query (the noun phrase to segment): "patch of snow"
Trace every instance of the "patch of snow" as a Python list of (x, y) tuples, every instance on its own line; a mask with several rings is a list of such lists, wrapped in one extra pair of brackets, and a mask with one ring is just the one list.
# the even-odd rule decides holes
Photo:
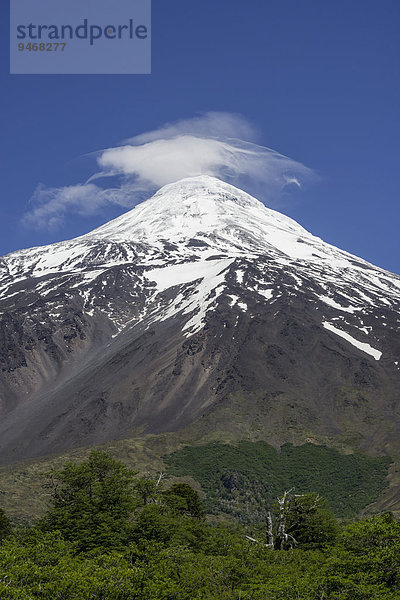
[(372, 327), (359, 327), (359, 330), (363, 332), (368, 335), (370, 332), (371, 330), (372, 332)]
[(231, 300), (230, 305), (231, 307), (235, 305), (239, 300), (239, 297), (231, 294), (228, 295), (228, 296)]
[(321, 295), (322, 296), (318, 296), (321, 301), (330, 306), (336, 309), (344, 312), (353, 313), (361, 309), (359, 308), (361, 307), (356, 307), (352, 306), (344, 307), (331, 298), (330, 297)]
[(335, 334), (341, 337), (347, 341), (354, 346), (373, 357), (376, 360), (381, 360), (382, 352), (372, 347), (368, 344), (357, 340), (354, 337), (340, 329), (338, 329), (329, 322), (323, 322), (323, 327)]
[(239, 284), (242, 284), (243, 282), (244, 275), (244, 271), (243, 271), (239, 269), (236, 272), (236, 279)]
[(186, 263), (174, 265), (168, 265), (159, 269), (153, 269), (146, 272), (145, 275), (150, 281), (155, 281), (157, 285), (157, 291), (161, 292), (171, 287), (182, 284), (205, 278), (212, 277), (224, 270), (233, 262), (232, 258), (228, 259), (221, 259), (213, 261), (202, 261)]
[(205, 279), (197, 286), (198, 295), (194, 300), (183, 312), (186, 314), (193, 311), (194, 307), (196, 312), (182, 329), (188, 333), (186, 333), (187, 337), (201, 330), (207, 312), (212, 305), (215, 304), (216, 300), (225, 288), (225, 284), (221, 283), (225, 281), (225, 275), (223, 272), (211, 278)]
[(268, 289), (262, 290), (258, 289), (257, 292), (258, 294), (262, 296), (268, 300), (272, 298), (273, 296), (273, 289)]
[(162, 321), (175, 316), (179, 313), (184, 314), (194, 313), (182, 329), (187, 337), (199, 331), (202, 327), (206, 313), (214, 304), (226, 286), (225, 282), (226, 272), (233, 261), (233, 258), (172, 265), (168, 265), (162, 269), (154, 269), (145, 273), (147, 279), (155, 281), (157, 286), (153, 299), (157, 298), (159, 293), (177, 285), (182, 285), (197, 282), (187, 294), (180, 293), (165, 309), (156, 308), (151, 321)]
[(72, 286), (72, 288), (78, 288), (82, 286), (82, 284), (85, 284), (93, 282), (96, 278), (104, 272), (104, 270), (99, 270), (93, 269), (95, 270), (84, 272), (82, 274), (82, 279)]

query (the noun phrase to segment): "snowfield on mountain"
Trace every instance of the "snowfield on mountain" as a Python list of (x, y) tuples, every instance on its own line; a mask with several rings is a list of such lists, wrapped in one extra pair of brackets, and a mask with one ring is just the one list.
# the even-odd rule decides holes
[(204, 176), (189, 178), (163, 187), (150, 199), (103, 226), (76, 239), (12, 253), (0, 259), (0, 455), (3, 463), (120, 438), (136, 431), (157, 433), (176, 431), (204, 418), (208, 428), (242, 431), (244, 421), (248, 429), (260, 431), (268, 442), (301, 441), (312, 435), (325, 440), (352, 435), (358, 448), (378, 453), (400, 453), (400, 339), (400, 277), (322, 241), (288, 217), (270, 209), (250, 195), (214, 177)]

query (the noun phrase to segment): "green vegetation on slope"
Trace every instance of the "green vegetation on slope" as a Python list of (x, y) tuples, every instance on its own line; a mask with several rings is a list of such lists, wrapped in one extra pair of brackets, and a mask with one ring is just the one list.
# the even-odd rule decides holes
[(210, 513), (224, 512), (245, 523), (261, 521), (276, 496), (293, 487), (297, 493), (317, 492), (326, 498), (332, 511), (338, 516), (347, 517), (355, 515), (378, 497), (386, 485), (387, 470), (391, 462), (390, 457), (371, 457), (358, 453), (345, 455), (334, 449), (307, 443), (301, 446), (283, 445), (279, 453), (275, 448), (263, 442), (240, 441), (236, 446), (216, 443), (199, 446), (188, 446), (162, 458), (168, 466), (168, 472), (177, 476), (189, 475), (199, 482), (207, 495), (206, 508)]
[[(235, 525), (212, 524), (205, 519), (198, 494), (187, 484), (174, 484), (167, 490), (155, 479), (141, 478), (104, 452), (93, 451), (81, 464), (69, 463), (49, 476), (50, 509), (35, 527), (11, 531), (5, 514), (1, 515), (6, 526), (0, 545), (0, 599), (8, 600), (267, 600), (400, 600), (400, 522), (388, 514), (372, 518), (340, 528), (317, 495), (292, 496), (285, 494), (272, 515), (269, 530), (279, 543), (266, 546), (269, 536), (259, 536), (257, 541), (248, 540), (245, 529)], [(285, 531), (295, 533), (299, 541), (282, 545), (279, 541)]]

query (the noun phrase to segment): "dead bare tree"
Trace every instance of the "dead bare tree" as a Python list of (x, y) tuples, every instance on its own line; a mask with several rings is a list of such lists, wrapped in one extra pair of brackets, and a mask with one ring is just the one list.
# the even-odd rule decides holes
[(274, 549), (282, 550), (288, 547), (293, 548), (297, 543), (296, 539), (288, 532), (287, 517), (290, 506), (290, 503), (292, 498), (291, 494), (292, 490), (285, 491), (282, 497), (277, 499), (279, 508), (277, 532), (275, 537), (274, 544)]
[(272, 548), (274, 548), (274, 542), (273, 525), (272, 516), (270, 511), (268, 511), (267, 516), (267, 542), (266, 546)]
[[(268, 511), (266, 517), (266, 541), (265, 546), (272, 549), (279, 550), (293, 549), (298, 545), (298, 541), (295, 536), (298, 531), (303, 527), (309, 517), (312, 516), (319, 507), (322, 499), (318, 494), (294, 494), (292, 489), (284, 492), (282, 496), (277, 498), (277, 508), (274, 520), (271, 511)], [(249, 536), (245, 536), (249, 541), (259, 543), (259, 541)]]
[(159, 486), (165, 474), (164, 472), (160, 472), (156, 485), (156, 487), (160, 487)]

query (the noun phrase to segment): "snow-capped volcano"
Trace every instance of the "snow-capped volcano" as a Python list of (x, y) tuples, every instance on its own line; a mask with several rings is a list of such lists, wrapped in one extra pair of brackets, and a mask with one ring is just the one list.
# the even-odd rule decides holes
[[(400, 317), (400, 278), (320, 240), (288, 217), (269, 209), (246, 193), (211, 176), (189, 178), (163, 187), (152, 198), (111, 222), (75, 240), (15, 252), (0, 259), (0, 360), (3, 366), (0, 381), (0, 450), (7, 460), (119, 437), (135, 426), (151, 431), (177, 430), (244, 394), (246, 405), (260, 395), (265, 399), (262, 409), (282, 438), (285, 427), (276, 425), (277, 408), (270, 398), (280, 397), (279, 405), (301, 406), (295, 419), (299, 431), (311, 431), (314, 420), (321, 435), (343, 435), (349, 422), (346, 410), (331, 407), (341, 398), (364, 397), (362, 413), (366, 420), (379, 409), (393, 423), (400, 423), (398, 412), (400, 346), (398, 336)], [(361, 444), (374, 437), (363, 421), (358, 428)]]
[[(13, 253), (6, 260), (13, 274), (18, 271), (19, 266), (33, 268), (32, 274), (41, 274), (72, 266), (82, 260), (84, 253), (90, 261), (95, 258), (90, 249), (101, 242), (110, 244), (103, 258), (107, 264), (115, 264), (135, 258), (130, 251), (133, 245), (150, 249), (150, 257), (164, 248), (166, 242), (170, 244), (168, 251), (173, 252), (172, 244), (177, 244), (177, 258), (184, 259), (190, 248), (197, 247), (204, 257), (215, 250), (227, 252), (233, 256), (253, 254), (258, 255), (267, 252), (276, 256), (281, 255), (290, 259), (302, 259), (317, 262), (324, 260), (341, 267), (354, 266), (354, 259), (362, 265), (367, 263), (322, 241), (308, 232), (291, 218), (268, 208), (258, 200), (241, 190), (216, 178), (209, 176), (199, 176), (185, 179), (165, 186), (152, 197), (127, 213), (91, 232), (73, 240)], [(124, 244), (125, 252), (119, 247), (120, 254), (118, 258), (118, 244)], [(113, 261), (113, 249), (117, 252)]]
[[(210, 176), (200, 176), (186, 179), (164, 187), (150, 199), (126, 214), (92, 232), (89, 236), (99, 239), (108, 239), (116, 241), (136, 241), (154, 245), (163, 240), (179, 243), (203, 237), (215, 247), (234, 252), (259, 252), (276, 244), (277, 248), (289, 250), (299, 236), (311, 236), (293, 220), (265, 207), (261, 202), (235, 187)], [(285, 248), (286, 239), (288, 243)]]

